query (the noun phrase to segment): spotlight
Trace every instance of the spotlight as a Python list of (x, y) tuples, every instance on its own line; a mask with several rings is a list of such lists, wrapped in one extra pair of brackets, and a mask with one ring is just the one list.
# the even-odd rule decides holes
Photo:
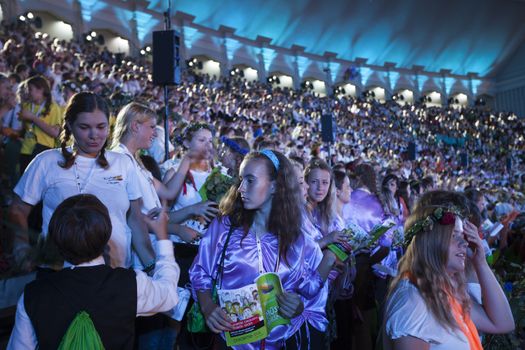
[(151, 54), (151, 48), (150, 46), (146, 46), (142, 48), (141, 47), (140, 54), (143, 56), (147, 56), (145, 55)]
[(392, 100), (395, 101), (398, 99), (398, 95), (396, 94), (395, 93), (392, 97)]
[(86, 38), (87, 41), (92, 41), (92, 37), (89, 35), (87, 35)]
[(26, 21), (26, 17), (22, 15), (20, 15), (19, 18), (20, 21), (25, 22)]
[(93, 38), (97, 36), (97, 33), (95, 31), (91, 31), (90, 34)]
[(193, 67), (194, 64), (191, 60), (188, 64), (189, 67)]
[(236, 75), (236, 71), (235, 70), (231, 70), (230, 73), (231, 76), (235, 76)]
[(32, 12), (28, 12), (26, 16), (27, 16), (28, 19), (32, 20), (34, 18), (34, 14)]

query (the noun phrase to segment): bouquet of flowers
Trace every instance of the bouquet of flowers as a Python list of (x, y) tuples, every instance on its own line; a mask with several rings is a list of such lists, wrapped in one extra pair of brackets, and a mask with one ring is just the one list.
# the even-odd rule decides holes
[(215, 167), (212, 171), (201, 188), (200, 187), (199, 193), (203, 201), (209, 200), (218, 203), (234, 183), (234, 179), (228, 175), (218, 167)]

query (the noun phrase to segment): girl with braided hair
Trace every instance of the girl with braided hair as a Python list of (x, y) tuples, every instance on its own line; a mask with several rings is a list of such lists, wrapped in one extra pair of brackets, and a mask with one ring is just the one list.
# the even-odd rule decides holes
[[(53, 250), (46, 240), (49, 221), (56, 207), (65, 199), (74, 195), (87, 193), (96, 195), (108, 208), (112, 223), (112, 231), (105, 257), (112, 267), (131, 267), (131, 247), (132, 243), (141, 260), (145, 265), (154, 260), (154, 254), (147, 233), (147, 228), (141, 215), (141, 194), (135, 169), (127, 156), (114, 152), (105, 150), (109, 133), (109, 112), (107, 104), (101, 97), (89, 92), (75, 94), (70, 100), (66, 109), (61, 140), (61, 148), (44, 151), (31, 162), (14, 190), (16, 196), (9, 210), (11, 221), (22, 228), (23, 233), (15, 238), (14, 256), (22, 260), (31, 247), (27, 230), (27, 220), (33, 206), (42, 201), (43, 205), (42, 214), (43, 218), (42, 233), (38, 241), (40, 250), (45, 255), (40, 263), (47, 264), (60, 263), (56, 257), (46, 257), (47, 253)], [(54, 258), (50, 262), (47, 258)]]

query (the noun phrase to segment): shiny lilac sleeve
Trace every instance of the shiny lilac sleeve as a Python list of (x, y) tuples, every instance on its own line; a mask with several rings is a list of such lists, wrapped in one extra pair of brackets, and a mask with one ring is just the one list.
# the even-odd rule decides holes
[(192, 286), (192, 290), (193, 296), (196, 301), (196, 292), (198, 291), (211, 290), (213, 281), (216, 276), (221, 253), (223, 248), (229, 228), (229, 220), (224, 218), (220, 220), (216, 218), (210, 225), (200, 244), (198, 253), (189, 271), (190, 279)]
[(316, 296), (323, 287), (324, 283), (317, 269), (321, 261), (323, 256), (319, 245), (310, 238), (305, 236), (299, 238), (297, 243), (301, 243), (295, 249), (300, 250), (292, 257), (299, 263), (298, 268), (294, 269), (296, 273), (292, 273), (291, 278), (292, 282), (295, 286), (295, 291), (306, 299), (310, 299)]

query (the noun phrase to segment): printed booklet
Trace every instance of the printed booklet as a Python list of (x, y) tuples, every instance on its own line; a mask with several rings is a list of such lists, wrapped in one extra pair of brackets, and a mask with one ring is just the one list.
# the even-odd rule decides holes
[(388, 219), (382, 223), (375, 226), (368, 234), (359, 227), (355, 225), (348, 224), (348, 227), (342, 231), (348, 239), (342, 243), (331, 243), (326, 247), (331, 250), (337, 257), (340, 261), (346, 261), (352, 253), (360, 250), (370, 248), (378, 241), (380, 237), (394, 226), (395, 222), (389, 219)]
[(277, 295), (282, 294), (282, 286), (279, 277), (276, 273), (266, 273), (259, 276), (254, 283), (238, 289), (232, 289), (228, 290), (224, 289), (218, 291), (219, 302), (221, 307), (232, 321), (234, 330), (229, 332), (225, 332), (227, 346), (231, 346), (251, 343), (266, 338), (273, 328), (279, 325), (288, 324), (290, 321), (279, 315), (278, 310)]

